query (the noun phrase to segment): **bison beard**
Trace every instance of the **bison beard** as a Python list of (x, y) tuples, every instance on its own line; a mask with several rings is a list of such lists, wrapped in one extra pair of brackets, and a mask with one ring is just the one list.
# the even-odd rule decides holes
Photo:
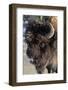
[(34, 22), (28, 24), (27, 31), (26, 29), (25, 36), (25, 41), (27, 44), (27, 49), (26, 53), (28, 57), (33, 59), (33, 61), (29, 61), (33, 64), (34, 64), (37, 71), (37, 73), (41, 74), (44, 73), (46, 67), (48, 71), (48, 73), (51, 73), (56, 72), (57, 74), (57, 32), (53, 26), (52, 26), (51, 22), (47, 21), (46, 23), (39, 23), (34, 21)]

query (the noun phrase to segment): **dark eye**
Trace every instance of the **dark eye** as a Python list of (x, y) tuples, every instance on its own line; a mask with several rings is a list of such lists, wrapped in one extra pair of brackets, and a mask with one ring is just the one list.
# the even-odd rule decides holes
[(32, 42), (34, 44), (38, 44), (39, 42), (39, 40), (35, 39), (33, 39)]
[(40, 48), (45, 48), (46, 46), (47, 45), (43, 42), (41, 43), (40, 44)]
[(39, 42), (39, 40), (35, 39), (35, 43), (38, 44)]

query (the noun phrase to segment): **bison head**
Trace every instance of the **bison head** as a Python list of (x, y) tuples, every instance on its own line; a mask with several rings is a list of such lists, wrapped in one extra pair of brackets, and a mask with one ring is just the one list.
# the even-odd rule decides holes
[(35, 22), (29, 23), (27, 29), (25, 33), (25, 40), (27, 44), (27, 49), (26, 53), (28, 57), (33, 59), (33, 61), (29, 61), (33, 64), (34, 64), (37, 71), (37, 73), (43, 73), (44, 72), (44, 68), (47, 66), (50, 61), (50, 60), (52, 57), (52, 53), (50, 45), (51, 45), (51, 39), (53, 42), (53, 39), (51, 38), (53, 38), (55, 34), (55, 30), (51, 23), (48, 21), (45, 23), (39, 23)]

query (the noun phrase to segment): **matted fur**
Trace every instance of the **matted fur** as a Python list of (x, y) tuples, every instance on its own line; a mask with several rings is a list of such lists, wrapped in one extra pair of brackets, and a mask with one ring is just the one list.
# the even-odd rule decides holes
[[(25, 33), (25, 41), (27, 44), (27, 49), (26, 53), (28, 57), (33, 59), (33, 61), (29, 61), (33, 64), (34, 64), (38, 74), (39, 72), (40, 74), (44, 73), (46, 67), (48, 71), (48, 73), (55, 72), (57, 73), (57, 21), (56, 17), (49, 17), (49, 19), (44, 23), (33, 21), (28, 23), (27, 29)], [(53, 28), (54, 28), (54, 34), (50, 37), (51, 34), (50, 33)], [(48, 38), (49, 37), (51, 38)]]

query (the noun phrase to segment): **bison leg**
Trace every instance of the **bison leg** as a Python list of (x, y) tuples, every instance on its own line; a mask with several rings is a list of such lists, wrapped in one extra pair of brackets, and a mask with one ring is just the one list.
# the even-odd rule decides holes
[(55, 73), (53, 72), (57, 73), (57, 68), (56, 70), (52, 69), (52, 73)]
[(48, 71), (48, 73), (51, 73), (51, 65), (49, 65), (46, 67)]
[(53, 72), (57, 73), (57, 67), (58, 66), (54, 65), (52, 67), (52, 73), (55, 73)]
[(56, 74), (57, 72), (57, 67), (56, 69)]

